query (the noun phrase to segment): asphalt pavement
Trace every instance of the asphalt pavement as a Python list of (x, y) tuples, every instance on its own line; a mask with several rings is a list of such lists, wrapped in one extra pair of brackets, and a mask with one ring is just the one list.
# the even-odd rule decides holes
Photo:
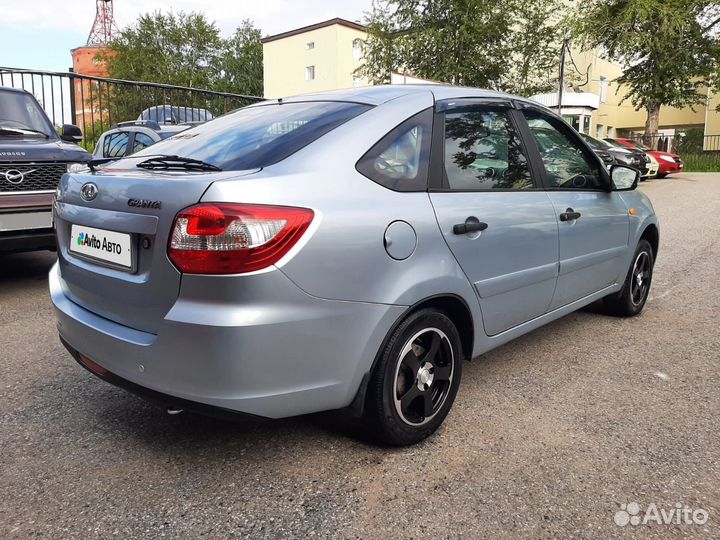
[[(188, 415), (173, 416), (90, 375), (72, 360), (58, 341), (45, 277), (55, 257), (49, 252), (0, 256), (0, 538), (345, 538), (554, 538), (718, 538), (720, 529), (720, 174), (686, 174), (644, 183), (640, 188), (651, 197), (661, 221), (661, 244), (651, 295), (643, 315), (632, 319), (609, 318), (592, 308), (572, 314), (466, 364), (456, 404), (437, 435), (413, 448), (387, 449), (356, 440), (340, 425), (321, 415), (264, 423), (235, 423)], [(676, 521), (677, 506), (691, 510)]]

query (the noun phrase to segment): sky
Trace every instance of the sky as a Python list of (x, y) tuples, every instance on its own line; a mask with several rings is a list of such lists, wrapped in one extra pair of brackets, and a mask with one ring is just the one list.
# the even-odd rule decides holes
[[(95, 0), (0, 0), (0, 67), (11, 67), (55, 71), (67, 71), (71, 64), (70, 50), (85, 44), (95, 16)], [(167, 11), (193, 11), (204, 12), (209, 19), (215, 21), (224, 36), (230, 35), (243, 18), (250, 18), (264, 35), (271, 35), (336, 17), (340, 17), (353, 21), (361, 21), (363, 14), (371, 8), (371, 0), (166, 0), (114, 0), (115, 20), (121, 28), (134, 22), (140, 14), (158, 10)]]

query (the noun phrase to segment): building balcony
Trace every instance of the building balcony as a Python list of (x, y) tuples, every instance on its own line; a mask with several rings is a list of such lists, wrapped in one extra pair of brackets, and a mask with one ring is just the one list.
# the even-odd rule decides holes
[[(600, 105), (600, 96), (590, 92), (575, 92), (571, 90), (563, 92), (562, 105), (564, 111), (567, 108), (576, 108), (593, 110), (597, 110)], [(557, 109), (558, 103), (558, 92), (539, 94), (530, 97), (530, 99), (548, 107)]]

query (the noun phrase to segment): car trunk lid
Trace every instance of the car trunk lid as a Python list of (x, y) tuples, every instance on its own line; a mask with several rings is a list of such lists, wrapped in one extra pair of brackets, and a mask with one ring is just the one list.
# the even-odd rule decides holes
[[(59, 262), (65, 293), (72, 301), (94, 313), (112, 321), (146, 332), (157, 333), (179, 293), (181, 274), (167, 258), (167, 245), (177, 212), (200, 201), (203, 194), (213, 182), (247, 175), (256, 171), (236, 171), (213, 173), (178, 171), (151, 171), (107, 168), (94, 173), (65, 175), (61, 182), (55, 209), (55, 222), (58, 240)], [(132, 268), (124, 268), (115, 263), (91, 258), (85, 253), (78, 253), (74, 243), (80, 244), (79, 235), (95, 234), (96, 229), (118, 233), (122, 239), (128, 241), (132, 254)], [(82, 187), (93, 183), (97, 192), (92, 198), (92, 189)]]

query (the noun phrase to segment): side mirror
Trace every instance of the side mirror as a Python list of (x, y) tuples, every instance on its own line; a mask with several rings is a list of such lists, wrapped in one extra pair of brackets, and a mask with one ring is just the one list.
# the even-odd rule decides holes
[(61, 139), (67, 142), (78, 143), (82, 141), (82, 131), (78, 126), (70, 124), (63, 124), (61, 131)]
[(613, 164), (610, 169), (610, 174), (612, 182), (612, 187), (613, 191), (627, 191), (636, 189), (639, 179), (640, 174), (639, 171), (633, 168), (618, 164)]

